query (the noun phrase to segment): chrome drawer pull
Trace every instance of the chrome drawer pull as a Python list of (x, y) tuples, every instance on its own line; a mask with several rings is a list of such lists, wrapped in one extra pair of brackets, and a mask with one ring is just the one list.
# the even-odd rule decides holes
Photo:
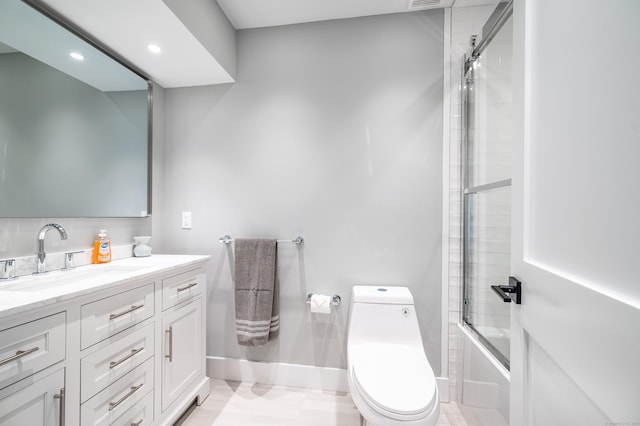
[(127, 314), (144, 307), (144, 304), (140, 305), (134, 305), (130, 308), (125, 311), (115, 314), (111, 314), (109, 317), (110, 320), (112, 320)]
[(136, 349), (132, 349), (130, 353), (121, 359), (117, 361), (111, 361), (108, 368), (112, 369), (126, 361), (131, 358), (139, 352), (143, 350), (143, 348), (140, 348)]
[(17, 351), (16, 354), (10, 357), (0, 361), (0, 366), (7, 364), (13, 361), (16, 361), (21, 358), (35, 352), (39, 350), (39, 347), (34, 347), (25, 351)]
[(59, 399), (60, 401), (59, 422), (59, 426), (65, 426), (65, 420), (66, 414), (65, 409), (66, 403), (65, 388), (61, 388), (59, 394), (56, 394), (52, 397), (55, 399)]
[(183, 291), (187, 290), (195, 286), (197, 286), (197, 282), (193, 283), (191, 283), (183, 287), (177, 289), (178, 294), (179, 293)]
[(140, 421), (130, 423), (130, 426), (137, 426), (141, 425), (144, 420), (145, 419), (143, 419), (139, 420)]
[(140, 384), (140, 385), (131, 387), (129, 392), (117, 401), (115, 402), (110, 402), (109, 405), (109, 411), (113, 410), (127, 399), (132, 396), (135, 392), (139, 390), (144, 384)]
[(168, 343), (169, 345), (169, 354), (164, 356), (166, 357), (164, 358), (168, 358), (170, 363), (171, 361), (172, 363), (173, 351), (172, 347), (173, 349), (172, 337), (173, 333), (172, 330), (172, 326), (170, 326), (168, 330), (165, 330), (165, 333), (169, 333)]

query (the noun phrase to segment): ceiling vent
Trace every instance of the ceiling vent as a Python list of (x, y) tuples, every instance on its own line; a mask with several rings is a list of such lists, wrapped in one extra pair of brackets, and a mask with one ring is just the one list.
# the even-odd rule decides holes
[(409, 10), (411, 10), (431, 8), (443, 7), (442, 2), (442, 0), (409, 0), (408, 6)]

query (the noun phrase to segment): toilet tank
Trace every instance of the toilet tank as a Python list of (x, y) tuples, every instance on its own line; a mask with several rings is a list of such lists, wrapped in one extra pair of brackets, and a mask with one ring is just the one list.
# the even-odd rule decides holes
[(412, 295), (410, 291), (407, 287), (395, 286), (353, 286), (351, 302), (354, 303), (366, 303), (389, 304), (412, 304), (414, 303)]
[(385, 286), (353, 286), (349, 317), (348, 334), (348, 347), (366, 342), (382, 342), (422, 347), (422, 340), (413, 299), (410, 291), (407, 287)]

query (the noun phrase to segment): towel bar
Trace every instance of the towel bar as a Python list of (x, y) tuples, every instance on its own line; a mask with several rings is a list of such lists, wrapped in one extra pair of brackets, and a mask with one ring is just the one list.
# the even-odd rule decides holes
[[(337, 307), (339, 306), (341, 302), (341, 298), (340, 296), (336, 294), (331, 297), (331, 304), (333, 307)], [(307, 295), (306, 302), (307, 304), (311, 304), (311, 299), (314, 294), (315, 293), (310, 293)]]
[[(293, 243), (299, 246), (305, 243), (303, 237), (299, 236), (297, 238), (289, 240), (277, 240), (277, 243)], [(236, 240), (232, 239), (230, 235), (225, 235), (219, 238), (220, 242), (228, 245)]]

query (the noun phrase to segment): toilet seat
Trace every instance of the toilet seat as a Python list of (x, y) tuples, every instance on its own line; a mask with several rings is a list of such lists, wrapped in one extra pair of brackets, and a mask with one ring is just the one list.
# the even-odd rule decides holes
[(419, 418), (429, 414), (434, 406), (437, 393), (435, 378), (423, 351), (419, 348), (398, 344), (374, 343), (363, 344), (353, 355), (352, 370), (354, 382), (358, 389), (360, 394), (374, 410), (387, 417), (399, 420), (410, 418)]

